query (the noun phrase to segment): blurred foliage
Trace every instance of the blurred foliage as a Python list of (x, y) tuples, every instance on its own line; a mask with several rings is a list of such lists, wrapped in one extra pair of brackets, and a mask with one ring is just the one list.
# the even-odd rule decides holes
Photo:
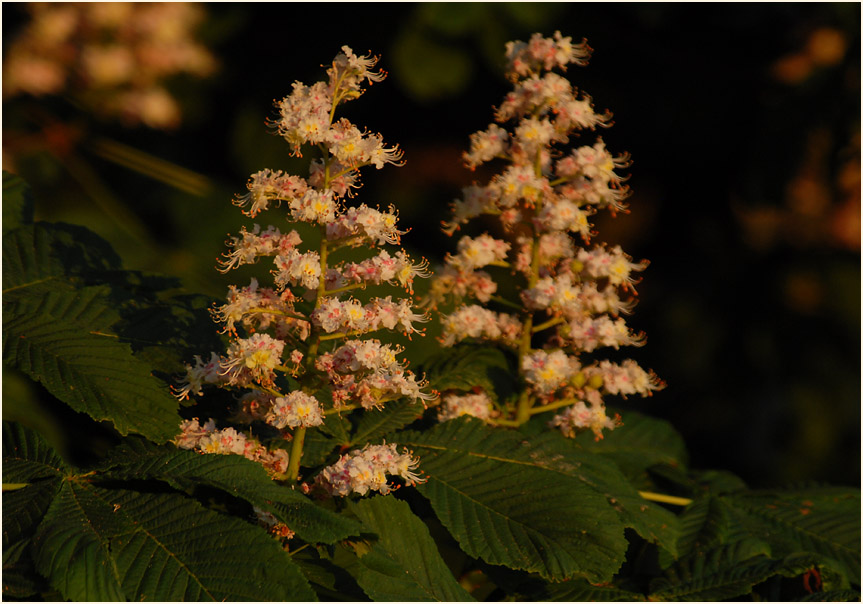
[[(62, 97), (18, 98), (4, 102), (4, 167), (22, 175), (34, 188), (36, 219), (83, 224), (109, 241), (130, 268), (178, 276), (188, 291), (219, 297), (240, 277), (213, 270), (227, 235), (253, 223), (229, 203), (251, 173), (265, 167), (296, 172), (309, 158), (290, 158), (290, 149), (263, 125), (294, 80), (312, 82), (342, 44), (380, 55), (391, 78), (372, 87), (364, 104), (348, 108), (348, 116), (404, 147), (407, 166), (367, 175), (359, 202), (398, 206), (402, 224), (414, 229), (403, 239), (409, 252), (438, 263), (455, 244), (437, 228), (461, 187), (484, 176), (461, 167), (460, 154), (506, 88), (499, 67), (504, 41), (528, 38), (534, 30), (586, 38), (596, 51), (589, 67), (571, 75), (601, 109), (613, 109), (617, 127), (603, 135), (609, 148), (633, 154), (631, 214), (597, 225), (604, 238), (652, 262), (639, 289), (642, 304), (633, 327), (647, 331), (651, 344), (635, 353), (639, 363), (658, 372), (669, 388), (647, 402), (624, 402), (624, 406), (670, 420), (684, 435), (695, 467), (726, 467), (758, 487), (804, 478), (858, 485), (860, 478), (860, 12), (859, 4), (745, 4), (733, 5), (509, 3), (497, 4), (257, 4), (211, 3), (199, 33), (222, 67), (209, 80), (173, 80), (169, 87), (182, 102), (183, 124), (171, 133), (106, 123)], [(45, 398), (9, 376), (4, 381), (4, 418)], [(4, 52), (27, 17), (20, 5), (3, 4)], [(437, 348), (433, 331), (406, 343), (417, 362)]]

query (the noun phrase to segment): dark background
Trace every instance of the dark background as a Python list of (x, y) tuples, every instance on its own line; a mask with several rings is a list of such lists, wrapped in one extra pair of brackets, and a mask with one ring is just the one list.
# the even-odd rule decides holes
[[(486, 127), (509, 85), (502, 77), (503, 45), (509, 39), (527, 40), (534, 31), (588, 39), (595, 52), (588, 68), (570, 68), (569, 79), (615, 115), (615, 126), (601, 133), (610, 151), (632, 153), (630, 214), (599, 222), (600, 239), (619, 244), (636, 259), (649, 258), (631, 326), (648, 333), (648, 344), (630, 355), (659, 374), (669, 386), (651, 399), (630, 400), (627, 406), (670, 421), (685, 437), (694, 467), (732, 470), (754, 487), (807, 480), (860, 484), (860, 4), (401, 4), (205, 4), (209, 16), (198, 32), (221, 65), (208, 80), (177, 80), (171, 85), (184, 106), (183, 126), (170, 132), (125, 127), (97, 119), (62, 98), (17, 98), (4, 102), (4, 168), (16, 170), (34, 186), (38, 219), (84, 224), (112, 242), (129, 267), (180, 276), (187, 290), (222, 297), (228, 284), (243, 281), (212, 269), (226, 235), (249, 223), (230, 202), (251, 173), (267, 167), (303, 174), (305, 160), (291, 158), (289, 145), (267, 131), (264, 122), (295, 79), (310, 84), (324, 77), (323, 68), (345, 43), (358, 53), (377, 53), (390, 76), (347, 107), (343, 115), (404, 148), (406, 166), (365, 171), (357, 203), (398, 206), (408, 251), (438, 264), (456, 244), (437, 229), (462, 187), (483, 175), (463, 169), (460, 159), (470, 133)], [(120, 166), (102, 144), (107, 138), (171, 163), (163, 182), (148, 175)], [(3, 42), (6, 49), (26, 18), (22, 5), (3, 4)], [(11, 374), (4, 381), (4, 417), (10, 400), (42, 395)], [(435, 341), (414, 344), (417, 357), (433, 351)], [(272, 214), (257, 218), (264, 226), (277, 218)]]

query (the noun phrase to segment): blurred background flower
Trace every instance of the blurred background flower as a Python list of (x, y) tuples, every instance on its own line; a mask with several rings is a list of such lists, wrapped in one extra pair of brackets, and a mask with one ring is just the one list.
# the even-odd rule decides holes
[[(806, 480), (860, 484), (860, 4), (851, 3), (710, 4), (450, 3), (413, 4), (221, 3), (195, 5), (30, 5), (3, 4), (4, 169), (12, 168), (33, 185), (38, 219), (84, 224), (112, 242), (129, 267), (180, 276), (188, 289), (223, 298), (230, 279), (213, 270), (227, 234), (252, 225), (230, 202), (252, 173), (266, 167), (301, 174), (310, 158), (290, 158), (290, 148), (263, 125), (294, 80), (316, 81), (329, 58), (344, 44), (379, 55), (391, 77), (370, 89), (365, 102), (348, 108), (348, 117), (400, 144), (408, 164), (402, 169), (366, 175), (360, 202), (399, 207), (401, 225), (414, 228), (403, 240), (411, 255), (439, 264), (456, 243), (438, 229), (462, 187), (485, 176), (460, 164), (470, 133), (488, 126), (489, 109), (508, 89), (501, 58), (505, 41), (558, 31), (579, 41), (584, 36), (595, 50), (589, 67), (569, 70), (573, 82), (593, 97), (598, 110), (612, 109), (616, 125), (602, 134), (609, 148), (632, 153), (630, 214), (599, 222), (602, 238), (652, 262), (639, 287), (640, 304), (631, 327), (648, 333), (650, 345), (636, 352), (640, 365), (655, 369), (669, 385), (662, 393), (630, 407), (670, 420), (684, 435), (695, 467), (730, 469), (756, 487)], [(123, 103), (126, 94), (144, 95), (149, 85), (164, 91), (148, 118)], [(4, 416), (12, 398), (41, 397), (39, 390), (4, 373)], [(404, 343), (418, 360), (437, 346), (431, 336)], [(256, 221), (278, 221), (272, 213)]]

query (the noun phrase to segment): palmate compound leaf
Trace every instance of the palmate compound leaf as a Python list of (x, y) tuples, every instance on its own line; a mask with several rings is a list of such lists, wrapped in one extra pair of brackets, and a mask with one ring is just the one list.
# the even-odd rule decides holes
[(351, 442), (358, 447), (370, 442), (374, 442), (390, 433), (403, 428), (422, 416), (424, 409), (422, 405), (408, 399), (404, 399), (388, 403), (382, 410), (375, 409), (366, 410), (360, 418), (355, 431), (351, 436)]
[(795, 577), (821, 565), (824, 561), (820, 555), (808, 553), (796, 553), (783, 557), (770, 557), (770, 546), (759, 539), (747, 538), (734, 543), (720, 546), (684, 557), (664, 572), (663, 576), (651, 582), (649, 599), (671, 601), (722, 601), (748, 594), (754, 586), (774, 576)]
[(644, 539), (657, 544), (673, 557), (677, 557), (677, 545), (679, 530), (677, 516), (668, 510), (641, 497), (637, 491), (613, 462), (606, 457), (574, 447), (572, 442), (557, 432), (546, 430), (530, 437), (530, 458), (538, 465), (550, 471), (574, 478), (605, 497), (625, 527), (632, 528)]
[(63, 225), (39, 224), (22, 226), (3, 238), (3, 361), (41, 383), (55, 396), (77, 411), (86, 413), (98, 421), (110, 420), (121, 434), (138, 433), (161, 443), (172, 436), (178, 423), (177, 404), (164, 384), (152, 376), (150, 366), (135, 358), (128, 344), (121, 343), (109, 328), (117, 319), (108, 297), (109, 287), (81, 287), (81, 276), (101, 274), (118, 268), (119, 262), (106, 243), (85, 229)]
[[(142, 482), (128, 483), (130, 489), (115, 479), (110, 490), (94, 485), (98, 472), (76, 474), (35, 432), (4, 421), (3, 444), (3, 482), (30, 483), (4, 495), (4, 553), (25, 552), (27, 546), (21, 540), (7, 546), (5, 537), (24, 537), (33, 534), (31, 550), (36, 569), (67, 599), (78, 601), (157, 600), (309, 600), (315, 597), (303, 576), (280, 546), (260, 529), (248, 523), (213, 512), (181, 493), (160, 494), (129, 490)], [(13, 498), (26, 496), (34, 507), (25, 519), (21, 506), (27, 503)]]
[(262, 530), (246, 522), (209, 510), (180, 493), (164, 494), (98, 487), (78, 477), (65, 480), (34, 537), (34, 555), (38, 569), (65, 598), (76, 601), (107, 600), (163, 601), (228, 600), (260, 601), (313, 600), (314, 594), (298, 568), (280, 546)]
[(460, 418), (439, 425), (425, 433), (407, 432), (395, 435), (392, 441), (411, 448), (420, 458), (420, 468), (429, 479), (417, 489), (430, 500), (435, 513), (467, 554), (495, 564), (538, 573), (545, 578), (556, 582), (580, 575), (593, 583), (609, 582), (622, 563), (627, 545), (624, 536), (624, 526), (606, 498), (578, 479), (548, 467), (531, 456), (531, 449), (518, 433), (491, 429), (473, 418)]
[(99, 475), (107, 478), (134, 479), (144, 478), (162, 480), (180, 489), (198, 486), (215, 487), (271, 513), (297, 533), (300, 538), (313, 543), (334, 543), (347, 537), (359, 535), (362, 526), (355, 521), (320, 507), (307, 497), (285, 485), (274, 482), (259, 464), (237, 455), (205, 455), (196, 452), (176, 449), (172, 446), (157, 446), (141, 441), (129, 441)]
[(148, 366), (134, 357), (129, 346), (103, 330), (104, 322), (95, 307), (101, 305), (93, 297), (93, 288), (78, 291), (64, 291), (51, 294), (52, 304), (35, 303), (29, 307), (23, 300), (4, 306), (3, 360), (43, 384), (52, 394), (78, 411), (86, 413), (98, 421), (110, 420), (121, 434), (138, 433), (157, 442), (164, 442), (175, 434), (178, 424), (177, 403), (162, 382), (152, 376)]
[(3, 557), (3, 596), (26, 597), (35, 586), (29, 552), (30, 540), (60, 487), (67, 468), (63, 461), (37, 433), (15, 423), (3, 421), (3, 452), (2, 465), (4, 490), (2, 501)]
[(376, 601), (474, 601), (471, 597), (456, 581), (440, 554), (425, 524), (412, 513), (408, 504), (391, 496), (376, 496), (361, 501), (352, 508), (362, 521), (365, 527), (377, 534), (378, 540), (370, 549), (359, 554), (359, 564), (351, 565), (348, 569), (369, 597)]
[(798, 552), (812, 552), (835, 562), (836, 567), (856, 585), (860, 584), (861, 550), (860, 513), (861, 503), (859, 490), (842, 487), (814, 487), (803, 489), (740, 492), (724, 495), (720, 498), (726, 506), (732, 525), (769, 543), (775, 556), (783, 556)]
[(636, 478), (649, 467), (658, 464), (666, 464), (677, 467), (687, 466), (687, 452), (682, 438), (669, 422), (650, 417), (633, 411), (622, 412), (623, 425), (611, 431), (606, 431), (602, 440), (596, 441), (589, 431), (579, 434), (574, 442), (585, 451), (597, 453), (614, 461), (623, 472), (632, 479)]

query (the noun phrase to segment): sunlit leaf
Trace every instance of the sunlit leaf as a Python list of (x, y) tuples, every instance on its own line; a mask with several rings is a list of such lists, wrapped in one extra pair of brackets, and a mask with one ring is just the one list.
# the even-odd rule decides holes
[(430, 501), (437, 516), (468, 554), (492, 563), (535, 572), (554, 581), (582, 575), (592, 582), (608, 581), (621, 565), (626, 547), (622, 524), (606, 498), (576, 478), (548, 468), (544, 461), (533, 459), (529, 445), (515, 433), (491, 429), (478, 420), (461, 418), (440, 425), (424, 433), (409, 432), (396, 435), (393, 440), (413, 450), (421, 458), (420, 467), (429, 480), (418, 488)]
[(407, 503), (398, 500), (390, 496), (376, 496), (362, 501), (354, 508), (366, 528), (376, 533), (379, 539), (369, 551), (359, 556), (360, 565), (354, 566), (357, 582), (374, 601), (474, 601), (457, 582), (441, 557), (426, 525), (412, 513)]

